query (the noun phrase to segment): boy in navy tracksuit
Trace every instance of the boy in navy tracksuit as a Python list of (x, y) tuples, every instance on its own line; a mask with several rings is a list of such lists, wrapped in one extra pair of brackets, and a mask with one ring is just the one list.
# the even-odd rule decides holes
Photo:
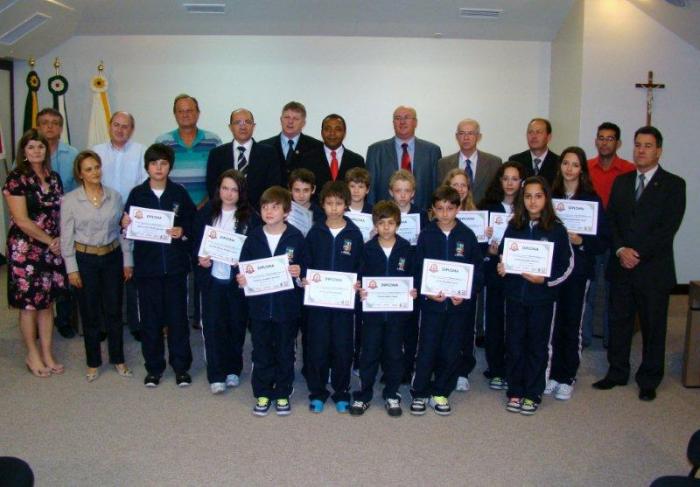
[(464, 343), (468, 344), (464, 352), (473, 356), (473, 347), (475, 298), (483, 284), (482, 255), (475, 234), (456, 218), (461, 198), (457, 191), (451, 187), (441, 186), (434, 193), (432, 199), (432, 210), (435, 220), (429, 223), (419, 236), (415, 260), (417, 284), (421, 282), (423, 260), (426, 258), (473, 264), (473, 279), (470, 299), (447, 297), (441, 293), (437, 296), (420, 296), (421, 322), (417, 356), (411, 392), (413, 399), (410, 412), (415, 415), (424, 415), (428, 403), (439, 415), (447, 415), (451, 413), (448, 397), (456, 385)]
[[(402, 412), (398, 390), (403, 374), (403, 357), (402, 346), (404, 329), (411, 317), (411, 312), (363, 312), (363, 337), (359, 361), (361, 389), (353, 394), (353, 403), (350, 410), (351, 415), (361, 415), (369, 406), (373, 396), (373, 389), (378, 368), (381, 362), (384, 373), (385, 385), (383, 395), (387, 412), (391, 416), (400, 416)], [(413, 277), (413, 252), (408, 241), (395, 234), (401, 220), (400, 212), (395, 202), (381, 201), (376, 204), (372, 213), (376, 234), (364, 247), (362, 270), (362, 277)], [(411, 286), (410, 293), (413, 299), (416, 295), (416, 289)], [(361, 292), (365, 300), (367, 290), (362, 288)]]
[[(347, 310), (319, 307), (308, 308), (307, 341), (308, 350), (306, 354), (307, 364), (305, 364), (311, 412), (321, 413), (325, 402), (329, 395), (326, 385), (330, 368), (332, 385), (334, 392), (332, 398), (336, 404), (337, 411), (343, 413), (348, 412), (350, 396), (349, 389), (353, 349), (353, 310)], [(345, 183), (340, 181), (333, 181), (325, 185), (320, 196), (320, 203), (326, 215), (325, 222), (313, 225), (306, 238), (307, 252), (306, 269), (313, 269), (357, 273), (360, 269), (363, 240), (360, 230), (343, 214), (349, 202), (349, 191)]]
[[(288, 415), (291, 411), (289, 400), (293, 388), (294, 372), (294, 345), (301, 308), (297, 290), (305, 249), (304, 239), (300, 231), (293, 226), (284, 222), (291, 209), (291, 196), (287, 190), (277, 185), (265, 190), (260, 200), (262, 220), (265, 224), (250, 231), (241, 251), (240, 262), (286, 254), (289, 261), (289, 272), (295, 280), (295, 288), (247, 298), (251, 323), (251, 333), (253, 348), (252, 358), (253, 368), (251, 381), (256, 402), (252, 413), (259, 416), (267, 415), (273, 400), (278, 415)], [(245, 286), (245, 273), (237, 275), (238, 285)]]
[[(144, 154), (145, 167), (149, 177), (144, 183), (132, 189), (125, 205), (127, 215), (132, 206), (175, 212), (174, 226), (168, 232), (172, 239), (171, 244), (134, 240), (134, 279), (138, 290), (140, 315), (142, 321), (141, 342), (147, 374), (143, 383), (148, 387), (157, 387), (166, 366), (164, 355), (163, 328), (168, 327), (167, 337), (169, 356), (168, 361), (175, 372), (177, 386), (184, 387), (192, 383), (188, 372), (192, 361), (187, 318), (187, 275), (190, 270), (190, 242), (193, 220), (196, 208), (184, 187), (172, 182), (168, 176), (174, 165), (174, 151), (164, 144), (152, 144)], [(125, 216), (122, 222), (126, 227), (130, 222), (129, 217)]]
[(508, 385), (506, 410), (527, 415), (535, 414), (539, 406), (545, 386), (545, 377), (548, 360), (548, 353), (553, 324), (557, 287), (564, 282), (572, 271), (574, 261), (566, 229), (556, 218), (551, 202), (549, 186), (544, 178), (536, 176), (526, 179), (517, 200), (514, 215), (509, 224), (499, 248), (499, 254), (502, 255), (506, 238), (554, 242), (551, 275), (547, 278), (530, 274), (506, 274), (505, 267), (502, 262), (497, 265), (498, 274), (505, 278), (504, 293), (506, 297), (506, 350), (507, 354), (506, 375)]

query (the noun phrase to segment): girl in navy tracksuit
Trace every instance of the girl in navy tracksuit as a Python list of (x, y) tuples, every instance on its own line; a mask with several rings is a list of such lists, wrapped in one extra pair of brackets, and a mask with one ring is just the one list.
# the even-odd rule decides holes
[[(458, 192), (451, 187), (441, 186), (432, 195), (432, 210), (435, 220), (429, 223), (419, 236), (415, 260), (417, 283), (421, 283), (423, 260), (427, 258), (473, 264), (473, 283), (469, 299), (454, 297), (448, 298), (441, 293), (437, 296), (420, 296), (421, 321), (417, 356), (411, 391), (412, 396), (411, 413), (419, 416), (425, 413), (428, 402), (438, 415), (446, 415), (452, 412), (447, 398), (456, 386), (463, 344), (473, 344), (475, 297), (483, 285), (482, 256), (474, 233), (456, 218), (460, 201)], [(465, 351), (473, 356), (473, 345)], [(472, 337), (465, 339), (465, 334)]]
[[(398, 391), (403, 374), (403, 355), (402, 346), (404, 329), (413, 314), (409, 312), (363, 312), (363, 339), (359, 356), (359, 370), (361, 382), (361, 390), (353, 393), (353, 403), (349, 413), (360, 416), (368, 408), (373, 396), (373, 390), (378, 367), (382, 364), (385, 385), (383, 395), (387, 412), (391, 416), (400, 416), (402, 412)], [(373, 221), (377, 234), (365, 244), (362, 259), (362, 276), (367, 278), (378, 277), (413, 277), (413, 253), (409, 242), (395, 234), (401, 220), (400, 210), (394, 202), (380, 200), (373, 209)], [(416, 291), (412, 286), (411, 294), (415, 299)], [(366, 289), (362, 288), (363, 299), (366, 299)]]
[[(125, 211), (127, 215), (132, 206), (175, 212), (174, 227), (168, 231), (172, 238), (171, 244), (135, 240), (133, 253), (134, 263), (134, 277), (139, 297), (139, 309), (142, 322), (142, 347), (147, 375), (144, 382), (147, 387), (157, 387), (166, 366), (164, 355), (163, 328), (168, 327), (167, 338), (170, 364), (176, 375), (176, 383), (180, 386), (188, 386), (192, 381), (188, 373), (192, 360), (187, 319), (187, 275), (190, 269), (190, 240), (192, 233), (192, 224), (196, 208), (184, 187), (171, 181), (168, 176), (174, 165), (174, 151), (164, 144), (152, 144), (144, 154), (145, 167), (149, 177), (144, 183), (132, 189), (125, 205)], [(126, 215), (122, 222), (123, 226), (127, 227), (131, 220)]]
[(553, 352), (550, 374), (544, 391), (545, 395), (554, 395), (556, 399), (567, 400), (571, 397), (580, 361), (582, 320), (583, 310), (590, 281), (594, 275), (594, 264), (596, 255), (604, 252), (609, 242), (609, 235), (605, 219), (602, 202), (594, 190), (589, 177), (586, 154), (580, 147), (569, 147), (562, 152), (558, 172), (554, 180), (552, 193), (554, 198), (590, 201), (598, 202), (598, 215), (596, 235), (580, 235), (569, 231), (569, 238), (574, 254), (574, 269), (571, 275), (560, 288), (557, 303), (556, 319), (552, 342)]
[(209, 257), (198, 256), (200, 246), (207, 225), (246, 236), (252, 228), (260, 225), (260, 220), (248, 201), (246, 179), (240, 172), (231, 169), (224, 172), (219, 176), (213, 198), (202, 208), (198, 211), (195, 218), (193, 251), (198, 263), (195, 273), (202, 298), (203, 314), (203, 331), (206, 357), (207, 377), (213, 394), (222, 393), (226, 387), (234, 387), (238, 386), (243, 364), (242, 355), (248, 316), (247, 306), (242, 290), (237, 283), (235, 277), (238, 273), (238, 265), (230, 265), (226, 263), (214, 261)]
[(502, 256), (505, 239), (510, 238), (554, 242), (554, 249), (550, 277), (536, 276), (532, 274), (506, 274), (504, 265), (501, 261), (497, 266), (498, 274), (505, 278), (504, 291), (506, 298), (506, 333), (508, 400), (506, 407), (508, 411), (531, 415), (537, 411), (545, 386), (545, 379), (557, 291), (557, 287), (567, 279), (573, 269), (573, 257), (565, 227), (557, 220), (552, 206), (549, 186), (544, 178), (535, 176), (526, 179), (516, 203), (514, 215), (510, 221), (499, 250)]
[[(483, 293), (484, 317), (484, 326), (485, 330), (484, 343), (485, 354), (488, 368), (484, 373), (489, 380), (489, 388), (496, 390), (501, 390), (507, 387), (506, 377), (505, 348), (505, 331), (504, 314), (505, 298), (503, 292), (503, 280), (497, 273), (496, 268), (498, 261), (498, 247), (501, 242), (493, 238), (493, 228), (488, 227), (487, 234), (492, 239), (490, 244), (484, 244), (486, 248), (481, 247), (484, 254), (484, 264), (485, 286)], [(495, 213), (501, 213), (505, 219), (512, 217), (515, 202), (519, 193), (521, 182), (524, 177), (524, 169), (520, 163), (513, 161), (508, 161), (500, 166), (487, 190), (484, 198), (480, 203), (480, 209)]]
[[(336, 405), (336, 410), (341, 413), (348, 413), (350, 397), (349, 389), (353, 351), (353, 309), (348, 310), (322, 307), (308, 308), (307, 342), (308, 350), (306, 357), (309, 363), (305, 365), (311, 412), (321, 413), (325, 402), (329, 395), (326, 385), (330, 369), (332, 386), (334, 391), (332, 398)], [(349, 190), (343, 181), (334, 181), (326, 184), (320, 194), (319, 202), (326, 215), (325, 222), (315, 224), (306, 236), (307, 252), (306, 269), (313, 269), (355, 273), (359, 272), (363, 245), (363, 237), (356, 225), (343, 215), (350, 201)]]
[[(253, 371), (251, 381), (256, 403), (252, 412), (258, 416), (267, 416), (273, 400), (277, 415), (288, 415), (291, 411), (289, 399), (293, 389), (294, 371), (294, 346), (301, 309), (298, 293), (299, 281), (305, 256), (305, 244), (303, 234), (292, 225), (286, 224), (285, 220), (291, 209), (291, 197), (289, 191), (279, 186), (274, 186), (265, 190), (260, 200), (261, 216), (265, 225), (256, 227), (250, 231), (241, 251), (240, 262), (268, 258), (279, 255), (287, 255), (290, 274), (295, 280), (295, 288), (247, 298), (251, 327)], [(244, 264), (236, 278), (239, 285), (244, 286), (246, 282)]]

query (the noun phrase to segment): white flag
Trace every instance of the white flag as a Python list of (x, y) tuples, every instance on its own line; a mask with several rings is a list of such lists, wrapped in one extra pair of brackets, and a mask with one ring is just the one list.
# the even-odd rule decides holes
[(93, 93), (93, 97), (88, 132), (88, 147), (93, 147), (98, 144), (104, 143), (109, 141), (109, 123), (111, 116), (111, 112), (107, 93), (108, 83), (105, 77), (99, 74), (91, 79), (90, 87)]

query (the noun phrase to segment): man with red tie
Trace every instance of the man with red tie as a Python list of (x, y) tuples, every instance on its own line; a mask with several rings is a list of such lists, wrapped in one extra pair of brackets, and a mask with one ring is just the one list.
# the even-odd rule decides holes
[(344, 147), (343, 143), (346, 133), (346, 123), (343, 117), (334, 113), (323, 118), (321, 134), (324, 143), (322, 148), (313, 150), (303, 155), (301, 161), (300, 166), (313, 172), (316, 179), (317, 195), (328, 181), (344, 180), (345, 174), (348, 170), (357, 167), (366, 167), (362, 156)]

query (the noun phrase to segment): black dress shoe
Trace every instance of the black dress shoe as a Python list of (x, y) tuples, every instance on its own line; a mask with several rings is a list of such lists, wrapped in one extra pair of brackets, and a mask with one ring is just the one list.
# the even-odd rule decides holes
[(600, 390), (609, 390), (617, 386), (622, 386), (626, 385), (626, 384), (615, 381), (609, 378), (605, 377), (605, 378), (592, 384), (593, 387)]
[(652, 401), (656, 398), (656, 394), (655, 389), (651, 388), (641, 388), (639, 394), (639, 399), (643, 401)]
[(57, 328), (60, 335), (64, 338), (69, 339), (75, 337), (76, 334), (74, 329), (69, 325), (66, 325), (62, 326), (58, 326)]

